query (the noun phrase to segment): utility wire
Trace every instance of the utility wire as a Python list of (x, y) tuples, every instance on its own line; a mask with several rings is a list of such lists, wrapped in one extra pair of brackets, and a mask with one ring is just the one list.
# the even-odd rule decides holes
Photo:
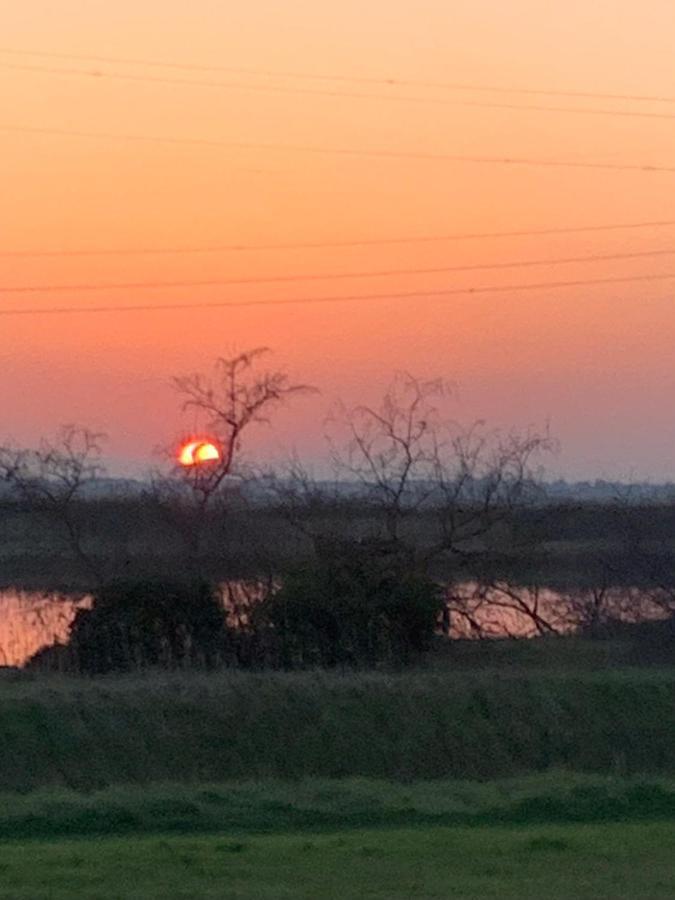
[(517, 111), (592, 115), (606, 117), (620, 117), (675, 120), (675, 113), (669, 113), (531, 104), (521, 104), (460, 99), (450, 99), (381, 93), (363, 93), (354, 91), (330, 90), (269, 85), (259, 85), (236, 82), (212, 81), (100, 71), (87, 71), (79, 69), (24, 65), (0, 62), (0, 69), (47, 74), (57, 74), (86, 77), (92, 79), (108, 79), (135, 82), (191, 86), (260, 93), (270, 93), (295, 94), (384, 101), (406, 102), (410, 103)]
[(383, 85), (389, 87), (408, 86), (458, 91), (545, 96), (571, 97), (675, 104), (675, 96), (634, 93), (602, 92), (556, 89), (513, 87), (501, 85), (489, 85), (466, 82), (452, 82), (421, 80), (389, 77), (348, 76), (335, 74), (310, 73), (298, 71), (259, 69), (247, 67), (201, 64), (88, 54), (77, 54), (39, 51), (0, 47), (0, 54), (18, 57), (28, 57), (137, 66), (199, 72), (218, 72), (248, 75), (254, 77), (279, 78), (346, 83)]
[(599, 163), (537, 158), (488, 156), (408, 151), (397, 151), (323, 147), (319, 146), (260, 142), (229, 141), (205, 138), (191, 138), (98, 132), (54, 128), (10, 125), (2, 124), (0, 132), (6, 132), (103, 140), (165, 144), (184, 146), (207, 146), (228, 148), (238, 150), (256, 150), (306, 153), (311, 155), (376, 158), (396, 160), (414, 159), (432, 162), (459, 162), (477, 164), (618, 171), (632, 171), (646, 173), (675, 173), (675, 166), (628, 163)]
[(24, 316), (115, 313), (147, 311), (151, 312), (189, 310), (201, 310), (243, 307), (332, 304), (349, 302), (463, 296), (467, 296), (568, 288), (573, 287), (659, 281), (675, 278), (675, 273), (629, 276), (503, 285), (499, 286), (459, 288), (431, 291), (424, 290), (368, 294), (336, 295), (261, 300), (205, 301), (159, 304), (114, 305), (81, 307), (75, 306), (60, 307), (0, 308), (0, 316)]
[(500, 239), (529, 236), (551, 236), (569, 234), (670, 227), (675, 226), (675, 220), (630, 223), (608, 224), (513, 230), (506, 231), (454, 233), (442, 235), (377, 238), (360, 238), (343, 240), (260, 244), (237, 244), (187, 247), (135, 248), (17, 250), (0, 250), (0, 258), (21, 258), (156, 255), (208, 254), (212, 253), (340, 248), (463, 241), (483, 239)]
[(308, 281), (327, 281), (412, 275), (499, 270), (559, 265), (625, 260), (671, 256), (675, 253), (675, 248), (625, 253), (600, 254), (482, 264), (474, 264), (424, 268), (410, 268), (317, 274), (283, 275), (221, 279), (151, 281), (104, 283), (93, 283), (5, 286), (0, 286), (0, 294), (17, 293), (31, 293), (96, 291), (115, 290), (179, 288), (186, 287), (212, 287), (232, 285), (286, 283)]

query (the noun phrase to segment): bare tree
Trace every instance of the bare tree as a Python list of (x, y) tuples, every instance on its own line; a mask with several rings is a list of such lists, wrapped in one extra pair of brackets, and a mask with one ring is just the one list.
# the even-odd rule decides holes
[[(613, 514), (611, 522), (612, 532), (619, 536), (615, 544), (606, 545), (596, 553), (596, 568), (601, 568), (603, 583), (632, 585), (631, 588), (610, 592), (609, 617), (629, 622), (649, 621), (659, 617), (669, 618), (675, 616), (675, 557), (672, 540), (672, 523), (673, 501), (644, 500), (635, 484), (628, 484), (615, 496), (610, 510)], [(617, 596), (621, 599), (617, 605)]]
[(102, 460), (102, 446), (106, 436), (86, 428), (70, 424), (62, 426), (55, 438), (42, 440), (36, 449), (0, 448), (0, 475), (10, 486), (18, 497), (35, 509), (46, 511), (60, 523), (72, 552), (88, 575), (99, 581), (101, 572), (90, 554), (85, 551), (82, 523), (77, 514), (77, 505), (92, 482), (103, 475), (105, 470)]
[(479, 582), (462, 582), (449, 585), (446, 593), (447, 625), (446, 634), (456, 638), (475, 638), (479, 639), (528, 637), (546, 630), (537, 627), (531, 613), (538, 616), (539, 600), (539, 591), (513, 587), (505, 583), (503, 592), (498, 583), (490, 584)]
[(202, 544), (207, 515), (224, 496), (224, 488), (230, 478), (242, 475), (241, 461), (242, 439), (252, 425), (268, 422), (272, 412), (295, 395), (306, 394), (314, 390), (311, 386), (292, 382), (288, 374), (279, 370), (257, 370), (257, 366), (269, 350), (265, 348), (256, 348), (231, 357), (217, 359), (210, 374), (197, 373), (173, 378), (173, 385), (181, 400), (183, 411), (194, 413), (203, 420), (205, 430), (218, 449), (218, 458), (203, 464), (185, 467), (174, 460), (168, 475), (156, 476), (153, 485), (153, 495), (171, 515), (186, 541), (192, 563), (197, 564)]
[(448, 393), (448, 383), (441, 380), (421, 381), (406, 373), (398, 373), (379, 406), (340, 407), (330, 420), (331, 426), (337, 424), (347, 436), (344, 446), (339, 445), (333, 435), (329, 438), (334, 460), (341, 471), (360, 485), (362, 492), (383, 515), (386, 532), (391, 539), (401, 539), (403, 522), (410, 514), (423, 509), (436, 521), (436, 532), (427, 537), (426, 554), (430, 560), (445, 554), (468, 556), (477, 549), (483, 553), (486, 541), (500, 523), (513, 523), (513, 512), (538, 496), (538, 474), (533, 466), (536, 456), (553, 445), (548, 435), (533, 432), (501, 434), (487, 430), (482, 422), (465, 429), (443, 416), (438, 406)]
[(452, 591), (449, 600), (451, 607), (461, 619), (470, 625), (471, 636), (486, 637), (510, 637), (514, 638), (562, 635), (569, 627), (559, 595), (536, 584), (528, 586), (514, 585), (504, 581), (495, 581), (490, 584), (480, 583), (470, 586), (463, 591)]
[(513, 523), (514, 512), (538, 497), (537, 474), (532, 466), (534, 457), (551, 446), (548, 436), (535, 433), (501, 435), (488, 432), (479, 424), (456, 434), (447, 442), (438, 446), (434, 455), (433, 472), (435, 489), (434, 498), (438, 518), (439, 538), (435, 551), (467, 554), (478, 539), (486, 539), (499, 523)]
[(537, 455), (553, 447), (548, 435), (533, 432), (501, 434), (487, 429), (482, 422), (466, 429), (449, 419), (442, 408), (450, 390), (443, 380), (420, 381), (407, 373), (397, 374), (378, 405), (337, 406), (328, 420), (328, 439), (339, 480), (317, 482), (297, 459), (292, 460), (281, 478), (270, 474), (263, 485), (277, 501), (277, 511), (303, 536), (305, 548), (322, 560), (357, 553), (387, 554), (392, 564), (426, 575), (430, 574), (445, 585), (447, 602), (440, 625), (444, 632), (486, 636), (558, 633), (564, 626), (550, 593), (536, 586), (524, 588), (510, 583), (491, 558), (503, 550), (514, 555), (533, 549), (532, 522), (522, 512), (540, 498)]
[(634, 603), (634, 592), (629, 588), (614, 586), (607, 580), (602, 580), (591, 586), (572, 589), (560, 593), (558, 605), (569, 630), (592, 638), (601, 637), (607, 626), (616, 621), (630, 622), (632, 618), (631, 612), (635, 613), (638, 620), (648, 614), (645, 594), (641, 590), (637, 607)]
[(421, 506), (432, 490), (430, 481), (437, 445), (439, 419), (438, 402), (448, 393), (448, 384), (441, 379), (422, 381), (405, 372), (400, 372), (394, 377), (379, 406), (358, 405), (351, 408), (339, 405), (328, 422), (347, 434), (346, 446), (340, 446), (332, 435), (328, 435), (334, 462), (347, 476), (359, 483), (371, 503), (383, 513), (388, 537), (393, 540), (400, 540), (402, 522), (408, 514)]
[[(334, 493), (334, 518), (338, 515), (340, 502), (352, 508), (341, 517), (348, 526), (349, 540), (377, 537), (382, 533), (418, 570), (429, 572), (447, 584), (448, 604), (440, 627), (450, 634), (452, 615), (459, 616), (473, 634), (482, 630), (489, 604), (493, 631), (497, 618), (512, 618), (541, 634), (558, 630), (536, 587), (526, 591), (508, 584), (493, 563), (492, 555), (522, 553), (533, 550), (534, 528), (525, 526), (524, 507), (533, 506), (540, 495), (537, 456), (554, 446), (548, 435), (534, 432), (500, 434), (479, 422), (466, 429), (450, 419), (442, 408), (450, 390), (444, 380), (421, 381), (406, 372), (397, 374), (378, 405), (339, 406), (329, 419), (329, 441), (335, 466), (348, 483)], [(326, 497), (297, 462), (288, 471), (281, 503), (291, 521), (319, 545), (323, 538), (340, 541), (337, 527), (322, 536), (307, 525)], [(355, 522), (368, 516), (368, 508), (376, 513), (368, 528)], [(459, 578), (471, 590), (452, 594)]]

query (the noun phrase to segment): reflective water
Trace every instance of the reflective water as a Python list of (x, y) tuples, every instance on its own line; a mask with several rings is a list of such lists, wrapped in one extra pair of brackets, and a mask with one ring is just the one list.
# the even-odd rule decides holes
[(78, 599), (57, 594), (49, 594), (6, 590), (0, 592), (0, 665), (9, 666), (21, 666), (36, 652), (43, 647), (56, 642), (64, 642), (67, 638), (70, 625), (79, 607), (88, 605), (87, 599)]
[[(591, 621), (595, 614), (630, 621), (663, 617), (668, 598), (632, 588), (606, 588), (563, 592), (545, 588), (533, 588), (499, 585), (486, 588), (468, 582), (454, 587), (448, 595), (449, 619), (449, 635), (460, 638), (485, 637), (514, 637), (525, 638), (548, 633), (568, 633)], [(59, 594), (5, 590), (0, 592), (0, 666), (21, 666), (38, 650), (53, 643), (67, 641), (70, 626), (78, 609), (89, 605), (90, 599)], [(227, 611), (229, 624), (234, 627), (246, 624), (250, 610), (270, 586), (261, 583), (234, 581), (222, 585), (223, 603)]]
[[(0, 590), (0, 666), (23, 666), (38, 650), (55, 643), (65, 643), (68, 639), (70, 627), (78, 609), (88, 607), (91, 601), (89, 597), (77, 597), (66, 594), (30, 591)], [(247, 623), (249, 611), (268, 587), (262, 583), (237, 581), (222, 584), (223, 604), (227, 612), (228, 622), (233, 628)]]

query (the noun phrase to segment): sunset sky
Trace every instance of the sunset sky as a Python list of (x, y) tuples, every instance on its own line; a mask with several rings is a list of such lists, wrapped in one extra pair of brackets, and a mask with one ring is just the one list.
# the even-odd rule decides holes
[[(339, 3), (281, 0), (179, 2), (175, 0), (0, 0), (0, 440), (30, 444), (65, 421), (107, 431), (113, 471), (141, 472), (155, 448), (186, 427), (168, 383), (172, 375), (208, 368), (214, 357), (263, 344), (274, 349), (274, 363), (321, 390), (320, 396), (301, 399), (255, 440), (255, 451), (276, 458), (290, 448), (315, 461), (323, 455), (322, 418), (333, 400), (375, 400), (395, 370), (450, 378), (459, 385), (452, 415), (466, 422), (481, 418), (500, 428), (549, 425), (562, 447), (548, 468), (567, 477), (675, 478), (675, 4), (670, 0), (569, 0), (565, 4), (533, 0), (343, 0)], [(6, 310), (275, 300), (359, 296), (343, 302), (55, 315), (1, 315)], [(97, 285), (277, 278), (298, 280), (264, 283), (90, 289)], [(644, 277), (652, 279), (516, 290), (513, 286)], [(627, 254), (635, 257), (526, 266), (515, 263)], [(645, 226), (551, 234), (540, 232), (607, 225)], [(397, 274), (391, 271), (462, 267), (474, 270)], [(465, 237), (515, 231), (540, 234)]]

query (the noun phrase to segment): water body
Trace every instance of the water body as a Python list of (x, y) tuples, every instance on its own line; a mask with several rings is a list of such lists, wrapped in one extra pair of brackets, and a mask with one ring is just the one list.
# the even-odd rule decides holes
[[(553, 632), (564, 634), (575, 630), (579, 623), (590, 616), (594, 604), (601, 603), (604, 613), (628, 621), (663, 617), (663, 610), (649, 593), (634, 588), (611, 588), (601, 596), (598, 591), (576, 591), (567, 593), (549, 589), (506, 586), (486, 589), (468, 582), (454, 587), (448, 599), (450, 611), (450, 636), (455, 638), (506, 637), (526, 638)], [(89, 606), (90, 598), (63, 594), (5, 590), (0, 592), (0, 666), (21, 666), (40, 649), (54, 643), (67, 641), (70, 627), (77, 610)], [(223, 605), (227, 611), (229, 624), (234, 627), (246, 623), (251, 606), (255, 605), (264, 589), (261, 584), (234, 581), (222, 584)]]
[(21, 666), (38, 650), (53, 643), (66, 641), (71, 623), (78, 609), (88, 604), (88, 599), (51, 593), (27, 592), (11, 590), (0, 591), (0, 665), (9, 666)]
[[(0, 666), (22, 667), (38, 650), (56, 643), (67, 643), (71, 624), (79, 608), (88, 608), (92, 598), (59, 593), (15, 590), (0, 590)], [(227, 612), (228, 623), (234, 627), (241, 623), (246, 623), (249, 609), (261, 595), (263, 589), (261, 585), (236, 581), (223, 584), (222, 589), (223, 604)]]

